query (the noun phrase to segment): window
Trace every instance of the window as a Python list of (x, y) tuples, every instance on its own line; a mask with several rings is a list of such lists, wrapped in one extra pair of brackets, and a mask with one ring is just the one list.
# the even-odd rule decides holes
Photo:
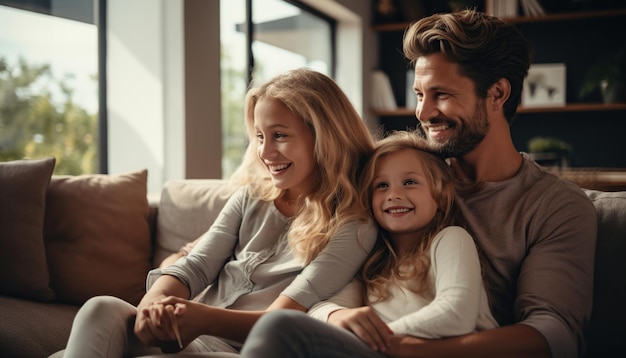
[[(223, 172), (225, 177), (229, 176), (239, 164), (244, 152), (247, 138), (244, 125), (244, 100), (246, 91), (249, 86), (265, 82), (277, 74), (293, 68), (308, 67), (326, 74), (330, 76), (334, 76), (334, 35), (335, 21), (322, 13), (298, 1), (274, 0), (220, 0), (221, 62), (223, 145)], [(247, 16), (251, 17), (253, 26), (247, 27)], [(253, 34), (251, 40), (245, 35), (248, 31)], [(249, 3), (251, 5), (250, 13), (245, 12)]]
[(99, 153), (99, 135), (98, 28), (95, 24), (94, 8), (99, 2), (79, 0), (52, 1), (0, 1), (0, 161), (55, 156), (57, 161), (54, 174), (76, 175), (101, 171)]

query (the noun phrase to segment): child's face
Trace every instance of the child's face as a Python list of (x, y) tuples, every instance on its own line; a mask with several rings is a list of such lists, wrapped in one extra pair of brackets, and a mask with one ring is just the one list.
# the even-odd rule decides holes
[(415, 240), (422, 230), (433, 218), (437, 210), (437, 205), (432, 196), (430, 186), (426, 180), (422, 164), (414, 150), (403, 150), (390, 154), (380, 159), (376, 168), (376, 174), (371, 188), (372, 192), (372, 211), (380, 226), (389, 232), (392, 240), (396, 241), (405, 238), (409, 240)]
[(314, 152), (315, 140), (311, 131), (306, 125), (303, 120), (295, 115), (280, 101), (268, 99), (262, 99), (256, 105), (254, 111), (254, 122), (258, 143), (258, 156), (264, 163), (271, 176), (274, 185), (278, 188), (288, 190), (288, 196), (293, 198), (300, 194), (309, 192), (316, 180), (318, 171), (315, 163)]

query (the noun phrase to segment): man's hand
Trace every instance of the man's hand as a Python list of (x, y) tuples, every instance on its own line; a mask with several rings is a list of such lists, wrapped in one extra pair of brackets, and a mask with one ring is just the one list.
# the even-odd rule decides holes
[(393, 333), (386, 323), (368, 306), (349, 309), (342, 309), (335, 311), (329, 315), (328, 323), (344, 328), (353, 333), (374, 350), (382, 352), (386, 351)]

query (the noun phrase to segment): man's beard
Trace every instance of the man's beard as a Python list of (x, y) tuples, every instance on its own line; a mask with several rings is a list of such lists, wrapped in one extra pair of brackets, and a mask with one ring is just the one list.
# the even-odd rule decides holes
[(418, 122), (418, 130), (428, 141), (430, 148), (445, 158), (459, 157), (470, 152), (480, 144), (486, 135), (490, 126), (486, 114), (485, 102), (479, 101), (476, 105), (474, 112), (470, 120), (463, 121), (459, 126), (458, 122), (454, 128), (455, 132), (445, 143), (441, 143), (431, 140)]

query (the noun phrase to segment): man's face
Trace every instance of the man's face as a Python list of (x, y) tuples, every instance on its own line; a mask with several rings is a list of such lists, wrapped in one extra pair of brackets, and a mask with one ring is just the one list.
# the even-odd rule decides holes
[(468, 78), (460, 74), (459, 65), (448, 61), (440, 54), (434, 54), (422, 57), (416, 61), (414, 87), (417, 97), (416, 115), (421, 126), (421, 131), (427, 139), (432, 148), (447, 157), (458, 157), (470, 152), (482, 141), (489, 129), (489, 125), (484, 100), (476, 96), (474, 83)]

